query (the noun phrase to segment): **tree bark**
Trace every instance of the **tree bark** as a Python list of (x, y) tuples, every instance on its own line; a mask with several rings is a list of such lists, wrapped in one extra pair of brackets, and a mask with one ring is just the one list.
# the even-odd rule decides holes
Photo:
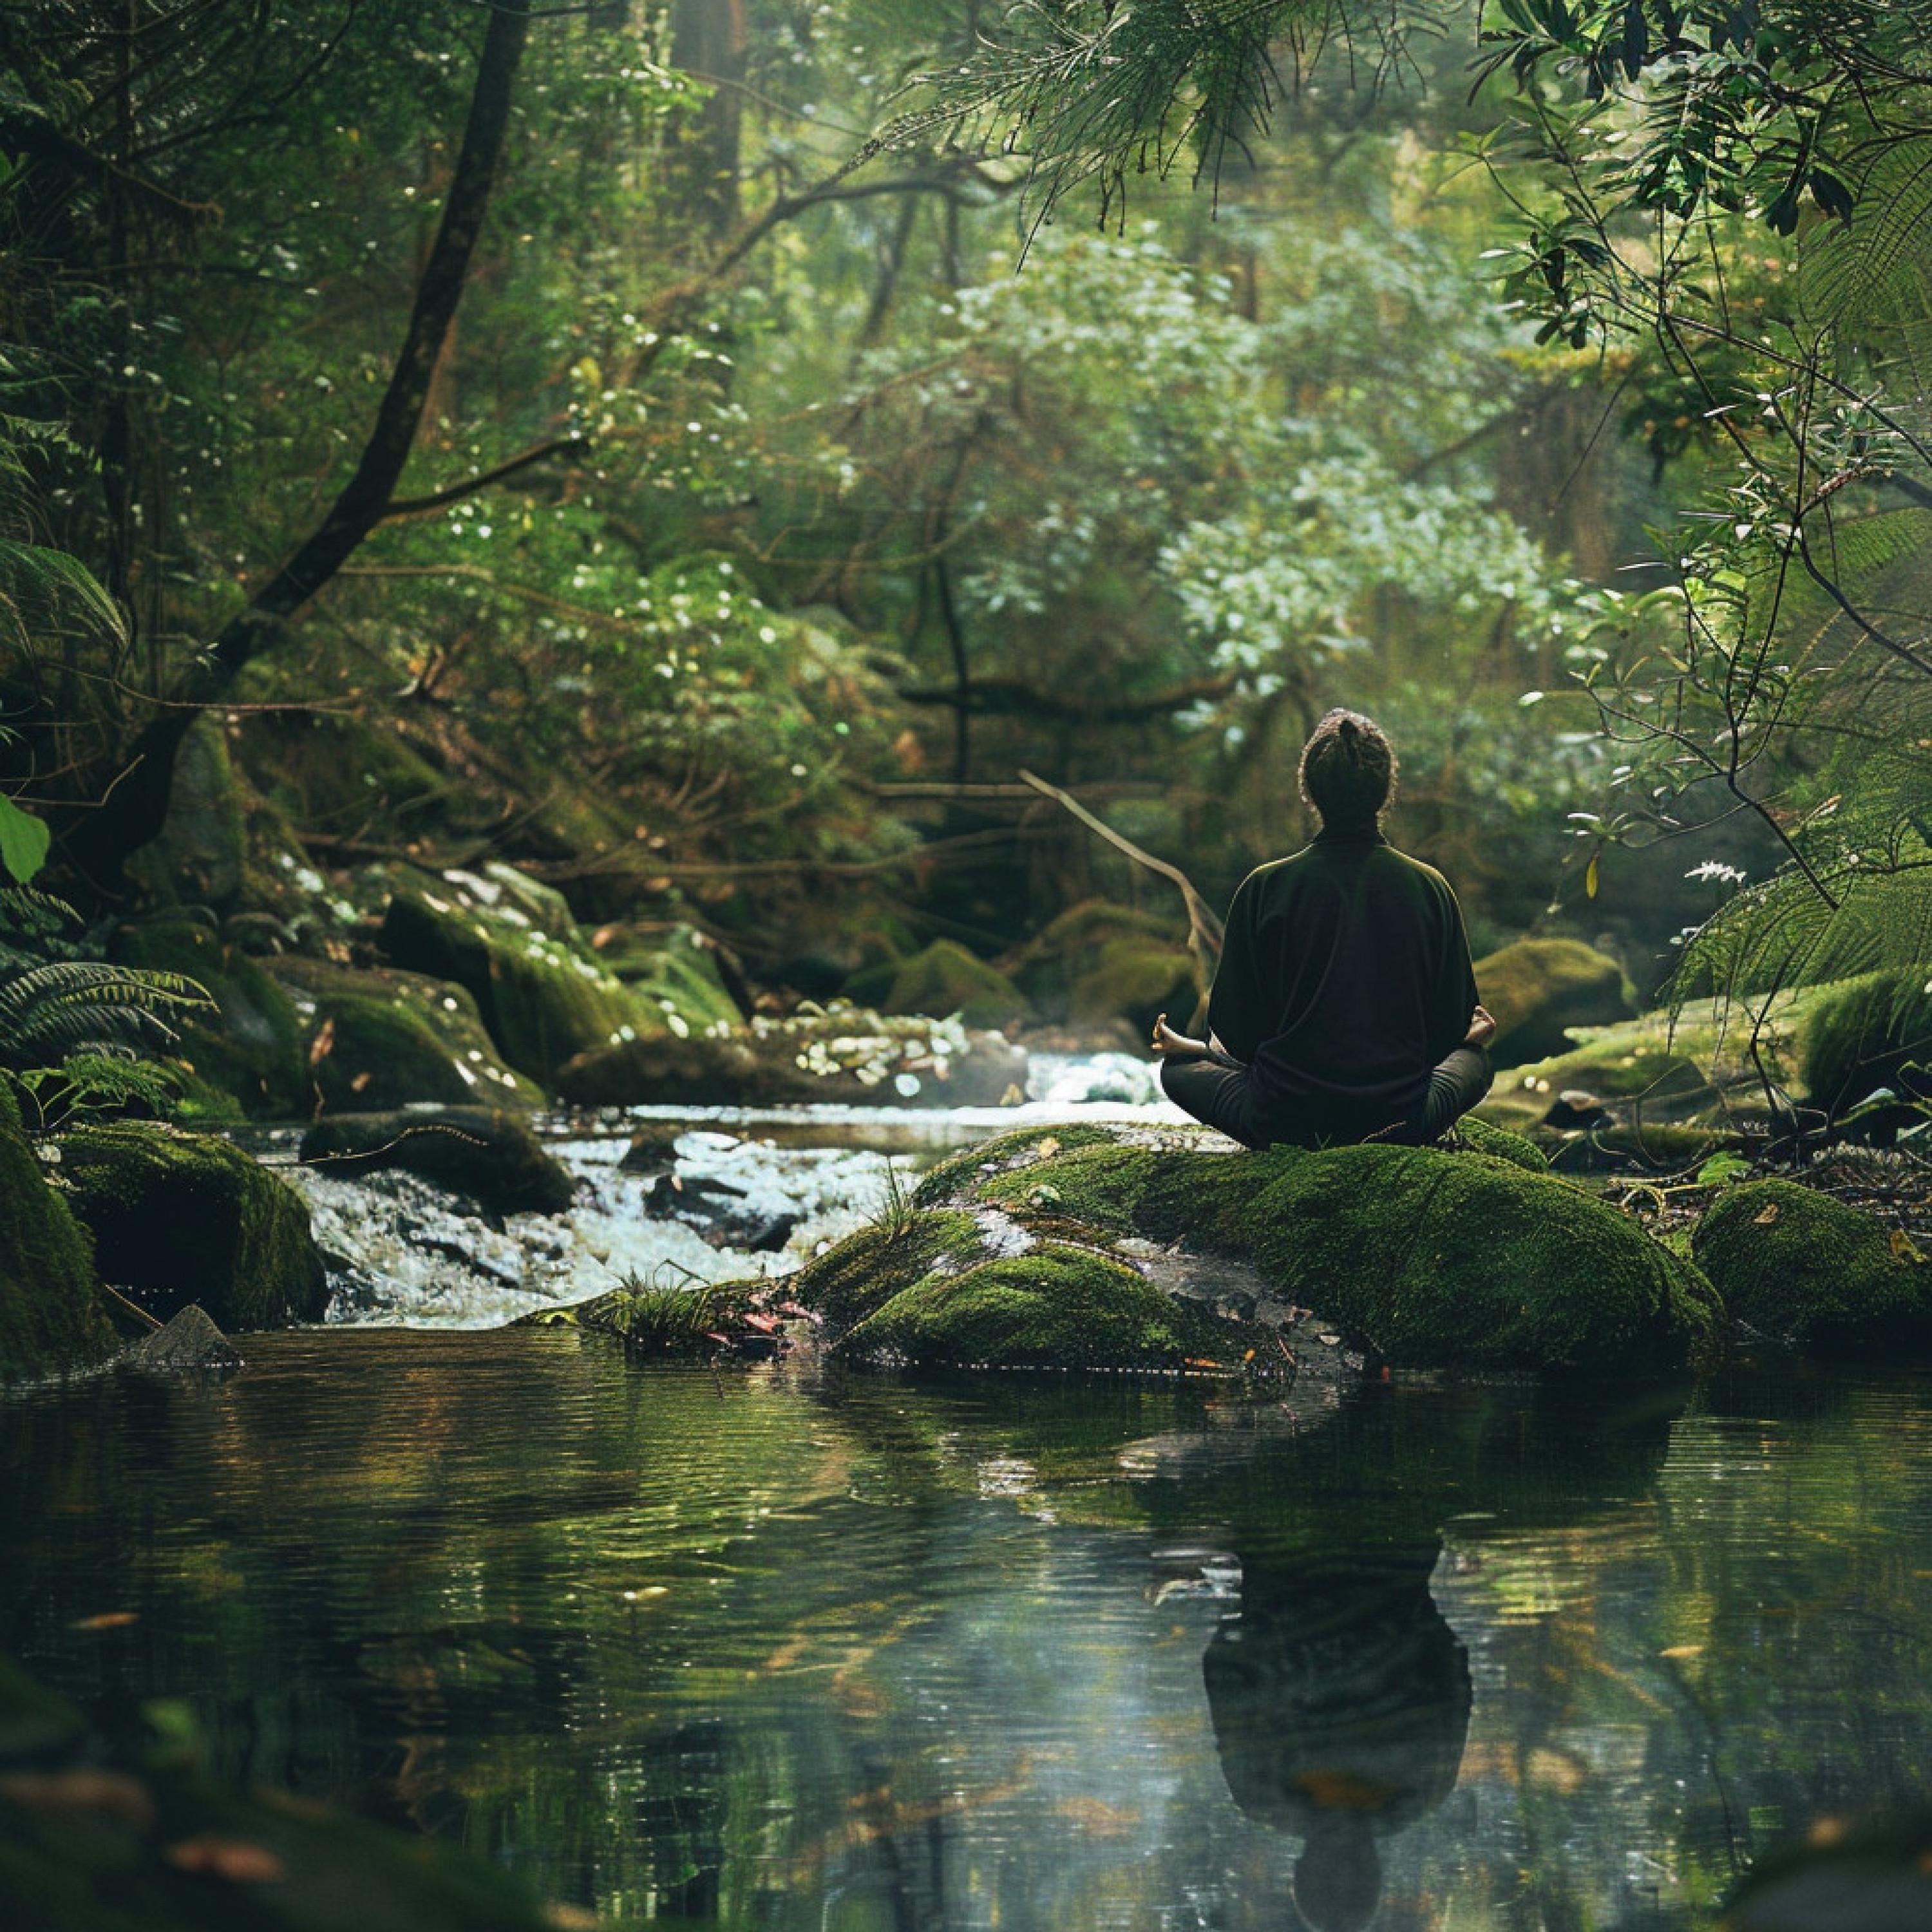
[(117, 889), (125, 857), (158, 834), (168, 808), (176, 754), (185, 734), (205, 707), (219, 702), (250, 661), (280, 639), (290, 620), (334, 575), (387, 513), (415, 442), (437, 362), (449, 334), (490, 199), (508, 127), (515, 80), (528, 36), (528, 0), (496, 0), (491, 9), (455, 171), (388, 384), (356, 470), (316, 530), (272, 575), (173, 687), (120, 764), (120, 776), (96, 806), (71, 808), (58, 827), (68, 859), (102, 890)]

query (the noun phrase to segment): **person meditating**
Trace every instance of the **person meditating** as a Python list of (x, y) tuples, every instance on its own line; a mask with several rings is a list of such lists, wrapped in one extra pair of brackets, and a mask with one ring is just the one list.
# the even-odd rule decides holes
[(1223, 955), (1211, 991), (1208, 1042), (1177, 1033), (1160, 1015), (1152, 1040), (1166, 1095), (1190, 1114), (1247, 1145), (1432, 1142), (1484, 1096), (1492, 1078), (1486, 1048), (1497, 1022), (1480, 1004), (1460, 905), (1442, 875), (1388, 844), (1379, 824), (1394, 788), (1397, 761), (1387, 736), (1369, 717), (1338, 708), (1322, 718), (1303, 750), (1298, 772), (1301, 796), (1321, 820), (1316, 837), (1304, 850), (1255, 870), (1238, 889), (1227, 917)]

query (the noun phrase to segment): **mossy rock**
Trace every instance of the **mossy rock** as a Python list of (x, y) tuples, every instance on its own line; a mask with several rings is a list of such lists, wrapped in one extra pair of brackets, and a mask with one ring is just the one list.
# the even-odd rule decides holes
[(1023, 1254), (986, 1260), (957, 1274), (931, 1273), (886, 1299), (842, 1338), (838, 1352), (849, 1359), (935, 1367), (1179, 1372), (1192, 1365), (1240, 1360), (1235, 1330), (1204, 1306), (1171, 1296), (1125, 1261), (1090, 1246), (1048, 1240)]
[(413, 836), (484, 830), (496, 814), (497, 802), (452, 777), (392, 730), (339, 711), (288, 711), (249, 712), (243, 721), (237, 744), (238, 759), (263, 796), (304, 831), (352, 837), (388, 836), (399, 844)]
[(160, 835), (134, 854), (128, 869), (148, 899), (160, 904), (190, 904), (222, 910), (233, 904), (242, 892), (249, 855), (246, 784), (233, 765), (224, 726), (215, 716), (204, 716), (184, 736), (176, 755), (167, 811)]
[(262, 1330), (321, 1319), (330, 1292), (322, 1261), (311, 1237), (308, 1207), (284, 1182), (226, 1140), (153, 1126), (104, 1125), (79, 1127), (60, 1137), (60, 1170), (76, 1215), (92, 1232), (100, 1276), (164, 1319), (190, 1302), (199, 1303), (224, 1330)]
[(470, 1197), (493, 1213), (556, 1214), (567, 1210), (574, 1198), (575, 1186), (563, 1165), (543, 1148), (523, 1118), (501, 1111), (471, 1106), (324, 1116), (307, 1130), (300, 1146), (300, 1159), (332, 1174), (350, 1176), (386, 1168), (400, 1168)]
[(1926, 990), (1928, 976), (1922, 970), (1906, 974), (1876, 973), (1834, 984), (1820, 992), (1805, 1032), (1803, 1062), (1805, 1087), (1813, 1103), (1836, 1118), (1876, 1090), (1910, 1084), (1922, 1093), (1932, 1093), (1924, 1080), (1900, 1075), (1908, 1063), (1932, 1064), (1932, 993)]
[(527, 1112), (542, 1107), (546, 1098), (536, 1082), (502, 1065), (469, 991), (452, 982), (396, 970), (358, 970), (326, 962), (290, 957), (273, 961), (268, 970), (290, 996), (304, 1028), (304, 1056), (316, 1100), (325, 1111), (381, 1112), (423, 1102), (462, 1106), (478, 1102)]
[(1718, 1299), (1700, 1274), (1648, 1238), (1635, 1222), (1579, 1188), (1490, 1155), (1436, 1148), (1364, 1148), (1229, 1153), (1206, 1133), (1126, 1130), (1100, 1142), (1042, 1154), (1040, 1135), (1018, 1136), (980, 1149), (980, 1173), (958, 1198), (1025, 1212), (1050, 1211), (1100, 1231), (1186, 1246), (1244, 1264), (1284, 1298), (1319, 1310), (1366, 1350), (1397, 1366), (1605, 1372), (1676, 1367), (1708, 1355), (1714, 1345)]
[(1025, 1087), (1028, 1057), (998, 1034), (968, 1031), (956, 1022), (836, 1010), (778, 1020), (760, 1016), (739, 1030), (640, 1038), (586, 1053), (562, 1068), (555, 1085), (560, 1098), (579, 1106), (719, 1106), (757, 1108), (813, 1104), (932, 1107), (998, 1106)]
[(1466, 1117), (1456, 1124), (1454, 1132), (1469, 1150), (1536, 1173), (1547, 1172), (1550, 1163), (1542, 1150), (1526, 1136), (1473, 1117)]
[(1618, 962), (1578, 940), (1538, 938), (1515, 941), (1474, 964), (1480, 1000), (1497, 1018), (1498, 1030), (1490, 1050), (1499, 1066), (1515, 1066), (1565, 1052), (1570, 1027), (1611, 1023), (1629, 1014), (1635, 1004), (1633, 992)]
[(1086, 1026), (1124, 1018), (1138, 1029), (1145, 1028), (1161, 1010), (1186, 1017), (1198, 1002), (1192, 961), (1186, 944), (1184, 923), (1101, 900), (1088, 900), (1066, 909), (1003, 964), (1039, 1012), (1053, 1021)]
[(116, 962), (130, 967), (180, 974), (200, 983), (214, 1000), (218, 1014), (185, 1024), (174, 1054), (205, 1090), (229, 1094), (248, 1118), (280, 1119), (304, 1117), (313, 1109), (314, 1093), (308, 1071), (305, 1032), (290, 998), (257, 961), (223, 941), (212, 928), (183, 916), (123, 929), (112, 950)]
[(866, 968), (846, 982), (845, 996), (855, 1005), (893, 1015), (922, 1015), (940, 1018), (957, 1015), (970, 1026), (998, 1028), (1012, 1019), (1030, 1017), (1031, 1004), (1010, 978), (955, 941), (940, 938), (911, 956)]
[(1816, 1353), (1835, 1354), (1866, 1354), (1932, 1345), (1932, 1271), (1870, 1214), (1788, 1180), (1741, 1183), (1721, 1190), (1694, 1230), (1692, 1253), (1719, 1292), (1728, 1314), (1762, 1335)]
[(738, 1010), (711, 962), (689, 933), (674, 933), (651, 964), (632, 957), (632, 982), (626, 984), (592, 956), (554, 892), (503, 867), (486, 867), (483, 873), (394, 874), (379, 943), (397, 967), (460, 985), (473, 996), (485, 1029), (512, 1068), (550, 1088), (567, 1061), (638, 1040), (728, 1031), (738, 1022)]
[(621, 950), (597, 953), (604, 966), (639, 1001), (663, 1014), (662, 1028), (677, 1037), (681, 1027), (688, 1033), (712, 1033), (737, 1028), (745, 1016), (718, 967), (716, 952), (697, 931), (687, 926), (676, 924), (646, 945), (634, 936)]
[(116, 1346), (96, 1280), (89, 1236), (74, 1220), (63, 1197), (46, 1182), (23, 1131), (18, 1105), (4, 1078), (0, 1078), (0, 1384), (28, 1381), (83, 1369), (105, 1359)]
[(149, 1748), (92, 1736), (79, 1710), (37, 1684), (10, 1660), (0, 1659), (0, 1922), (39, 1932), (540, 1932), (559, 1923), (501, 1867), (420, 1834), (357, 1820), (314, 1802), (258, 1789), (245, 1796), (216, 1781), (200, 1768), (201, 1754), (173, 1741)]
[(386, 956), (400, 968), (461, 985), (472, 995), (491, 1040), (512, 1068), (549, 1088), (565, 1064), (580, 1054), (619, 1042), (627, 1032), (664, 1030), (662, 1015), (643, 1019), (643, 1009), (616, 980), (581, 956), (574, 947), (537, 929), (506, 930), (500, 920), (482, 919), (457, 896), (426, 890), (396, 892), (385, 914), (380, 942)]

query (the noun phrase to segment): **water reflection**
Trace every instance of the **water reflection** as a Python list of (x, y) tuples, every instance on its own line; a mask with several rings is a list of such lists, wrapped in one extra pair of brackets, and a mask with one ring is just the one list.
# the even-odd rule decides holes
[(1304, 1840), (1292, 1875), (1293, 1904), (1312, 1932), (1354, 1932), (1369, 1924), (1381, 1896), (1380, 1841), (1438, 1807), (1455, 1786), (1468, 1729), (1472, 1694), (1466, 1651), (1436, 1607), (1429, 1587), (1440, 1545), (1432, 1538), (1343, 1565), (1262, 1564), (1243, 1573), (1240, 1611), (1214, 1635), (1202, 1669), (1222, 1772), (1233, 1801), (1249, 1818)]
[(421, 1336), (364, 1330), (262, 1338), (244, 1372), (223, 1381), (92, 1386), (0, 1406), (0, 1644), (95, 1708), (179, 1696), (226, 1773), (338, 1799), (488, 1852), (560, 1900), (613, 1920), (848, 1932), (1048, 1926), (1141, 1932), (1610, 1926), (1695, 1928), (1748, 1861), (1820, 1813), (1898, 1805), (1932, 1788), (1932, 1396), (1908, 1379), (1791, 1378), (1629, 1407), (1520, 1389), (1398, 1388), (1282, 1406), (1127, 1385), (824, 1384), (638, 1371), (617, 1351), (562, 1335)]

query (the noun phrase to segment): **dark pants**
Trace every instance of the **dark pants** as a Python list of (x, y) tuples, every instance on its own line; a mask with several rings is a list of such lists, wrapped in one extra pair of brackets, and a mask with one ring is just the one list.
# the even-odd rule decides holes
[(1427, 1092), (1417, 1109), (1408, 1115), (1385, 1115), (1372, 1104), (1312, 1100), (1304, 1106), (1264, 1108), (1252, 1092), (1247, 1066), (1220, 1052), (1162, 1059), (1160, 1078), (1168, 1097), (1193, 1118), (1253, 1149), (1280, 1142), (1306, 1146), (1373, 1142), (1401, 1146), (1432, 1144), (1486, 1096), (1493, 1078), (1487, 1054), (1480, 1048), (1462, 1046), (1453, 1050), (1430, 1073)]

